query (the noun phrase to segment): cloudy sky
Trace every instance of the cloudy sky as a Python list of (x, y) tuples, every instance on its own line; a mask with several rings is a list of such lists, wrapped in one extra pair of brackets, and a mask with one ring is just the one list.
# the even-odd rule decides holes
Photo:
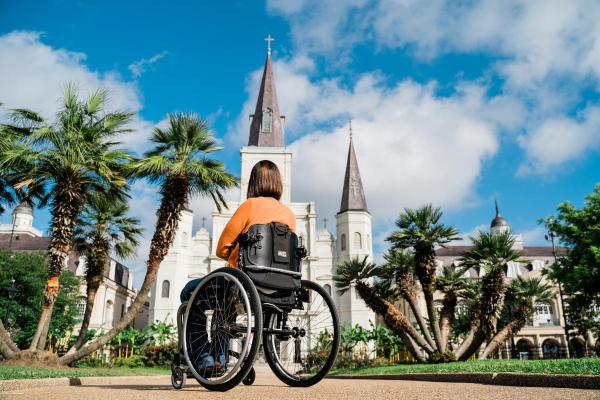
[[(493, 216), (493, 201), (497, 197), (504, 215), (529, 244), (544, 244), (543, 232), (536, 220), (552, 213), (560, 201), (568, 200), (578, 204), (600, 179), (600, 3), (593, 1), (519, 1), (305, 0), (239, 1), (202, 3), (189, 1), (72, 2), (58, 1), (0, 1), (0, 101), (8, 108), (29, 107), (51, 118), (59, 106), (61, 90), (68, 81), (77, 82), (83, 94), (101, 86), (110, 88), (110, 106), (135, 112), (134, 133), (122, 139), (127, 147), (138, 154), (148, 148), (148, 134), (171, 111), (192, 110), (206, 117), (225, 149), (220, 156), (229, 170), (239, 174), (239, 148), (248, 141), (248, 116), (253, 108), (266, 53), (265, 35), (274, 36), (273, 57), (280, 107), (286, 117), (286, 142), (294, 150), (293, 200), (316, 201), (320, 216), (333, 220), (339, 206), (348, 141), (348, 117), (353, 119), (355, 145), (370, 211), (374, 219), (376, 260), (386, 248), (385, 240), (400, 209), (430, 202), (445, 209), (445, 220), (467, 234), (486, 227)], [(133, 213), (141, 217), (150, 237), (157, 203), (157, 188), (136, 182), (132, 196)], [(193, 200), (197, 228), (203, 215), (209, 219), (212, 205), (203, 198)], [(143, 244), (136, 259), (128, 261), (141, 281), (147, 243)], [(48, 210), (36, 210), (36, 226), (48, 229)]]

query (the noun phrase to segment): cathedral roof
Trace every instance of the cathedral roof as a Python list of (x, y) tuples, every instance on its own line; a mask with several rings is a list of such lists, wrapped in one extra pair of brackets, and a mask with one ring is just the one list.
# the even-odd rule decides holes
[(357, 160), (352, 140), (352, 136), (350, 136), (350, 141), (343, 189), (340, 209), (340, 213), (347, 211), (368, 211)]
[(500, 215), (497, 200), (495, 203), (496, 214), (495, 218), (491, 221), (490, 227), (492, 228), (501, 227), (508, 227), (509, 225), (508, 221)]
[(282, 119), (279, 110), (274, 78), (272, 68), (270, 46), (265, 64), (255, 110), (252, 116), (248, 146), (275, 147), (284, 147), (284, 133)]

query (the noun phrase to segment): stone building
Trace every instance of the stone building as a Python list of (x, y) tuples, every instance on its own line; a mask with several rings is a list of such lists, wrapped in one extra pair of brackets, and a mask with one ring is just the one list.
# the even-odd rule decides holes
[[(107, 331), (115, 325), (131, 305), (136, 295), (136, 291), (132, 288), (133, 280), (133, 273), (123, 264), (111, 258), (109, 270), (97, 292), (90, 322), (90, 329)], [(51, 238), (43, 235), (42, 231), (34, 226), (34, 218), (33, 209), (27, 203), (22, 203), (12, 211), (12, 224), (0, 224), (0, 249), (6, 250), (28, 252), (46, 252)], [(80, 300), (78, 306), (79, 314), (81, 318), (85, 309), (86, 284), (84, 279), (85, 273), (85, 258), (72, 251), (67, 258), (65, 267), (81, 278), (80, 293)], [(135, 318), (134, 327), (141, 329), (148, 323), (148, 305)], [(79, 330), (79, 326), (75, 326), (75, 333)]]
[(226, 265), (226, 261), (216, 257), (216, 245), (223, 229), (240, 204), (245, 201), (250, 171), (259, 160), (270, 160), (277, 165), (282, 175), (283, 183), (282, 203), (290, 207), (297, 217), (297, 233), (308, 252), (308, 256), (302, 263), (302, 277), (319, 283), (332, 295), (343, 323), (369, 326), (369, 321), (375, 321), (373, 313), (358, 296), (353, 288), (341, 297), (333, 288), (333, 277), (337, 264), (356, 256), (372, 258), (372, 239), (371, 216), (368, 210), (353, 144), (350, 138), (344, 181), (340, 179), (341, 203), (339, 212), (336, 216), (336, 236), (324, 228), (319, 230), (317, 226), (317, 206), (313, 201), (302, 202), (292, 201), (292, 151), (285, 143), (284, 116), (280, 114), (272, 65), (270, 50), (266, 59), (255, 111), (250, 124), (248, 145), (240, 148), (241, 172), (239, 201), (228, 202), (229, 210), (213, 211), (211, 233), (203, 227), (196, 232), (192, 232), (193, 210), (187, 210), (183, 212), (173, 246), (162, 263), (151, 295), (150, 316), (152, 321), (156, 320), (173, 322), (180, 304), (179, 293), (187, 282)]

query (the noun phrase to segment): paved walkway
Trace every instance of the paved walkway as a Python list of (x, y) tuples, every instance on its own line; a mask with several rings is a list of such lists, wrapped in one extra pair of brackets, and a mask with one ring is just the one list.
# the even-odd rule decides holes
[(40, 399), (49, 400), (84, 399), (104, 400), (203, 399), (214, 399), (289, 400), (322, 399), (340, 400), (347, 399), (374, 400), (392, 399), (396, 400), (431, 399), (457, 400), (482, 399), (490, 400), (547, 399), (571, 399), (575, 400), (600, 399), (600, 391), (550, 388), (522, 388), (473, 384), (406, 381), (340, 380), (326, 379), (314, 387), (305, 389), (287, 387), (269, 373), (260, 373), (252, 387), (240, 386), (226, 393), (209, 392), (190, 379), (188, 385), (179, 391), (172, 389), (169, 376), (103, 379), (101, 383), (79, 386), (39, 388), (0, 393), (0, 399)]

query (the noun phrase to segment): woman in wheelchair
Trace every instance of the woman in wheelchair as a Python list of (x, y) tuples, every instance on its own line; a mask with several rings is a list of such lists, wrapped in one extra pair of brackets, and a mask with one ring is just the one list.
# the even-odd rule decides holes
[(201, 278), (189, 281), (180, 294), (182, 303), (178, 313), (179, 340), (181, 351), (174, 361), (172, 369), (173, 387), (182, 388), (186, 374), (183, 358), (193, 376), (205, 387), (212, 390), (228, 390), (241, 382), (251, 384), (254, 379), (253, 363), (262, 340), (265, 357), (274, 373), (284, 382), (293, 386), (310, 386), (321, 380), (332, 366), (339, 346), (339, 324), (336, 310), (328, 293), (320, 286), (312, 282), (301, 280), (301, 260), (307, 254), (295, 233), (296, 218), (293, 212), (279, 201), (282, 194), (282, 180), (277, 166), (270, 161), (264, 160), (257, 163), (251, 171), (246, 201), (242, 203), (226, 225), (217, 245), (217, 256), (228, 261), (228, 268), (221, 268)]

